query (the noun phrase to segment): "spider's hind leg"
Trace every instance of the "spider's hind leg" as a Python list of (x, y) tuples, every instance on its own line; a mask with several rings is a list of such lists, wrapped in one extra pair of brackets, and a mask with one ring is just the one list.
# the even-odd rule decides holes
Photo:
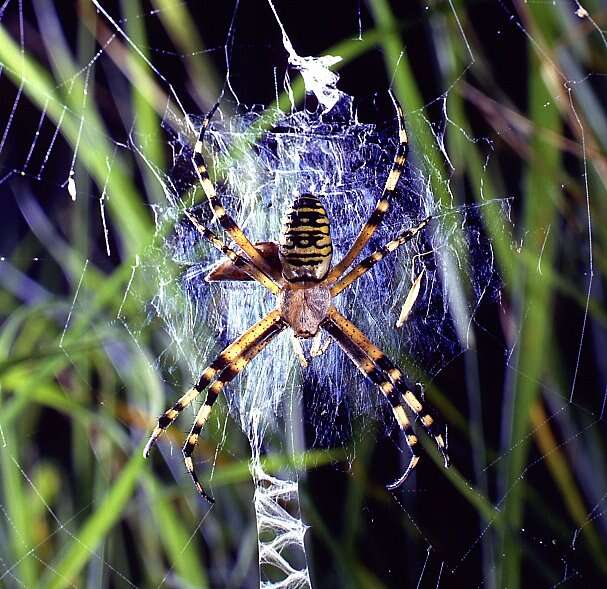
[(395, 192), (406, 162), (409, 147), (402, 109), (395, 96), (390, 92), (396, 111), (399, 130), (398, 134), (399, 142), (391, 170), (388, 176), (381, 196), (377, 202), (374, 210), (365, 224), (349, 250), (344, 257), (329, 273), (326, 279), (329, 284), (333, 283), (348, 269), (369, 241), (382, 221), (390, 207), (391, 199)]
[(220, 225), (230, 236), (235, 243), (240, 247), (255, 266), (266, 274), (270, 274), (270, 270), (264, 258), (248, 239), (240, 227), (227, 212), (209, 176), (208, 171), (203, 155), (203, 142), (205, 133), (209, 126), (212, 117), (218, 106), (218, 103), (207, 115), (202, 123), (192, 156), (192, 164), (200, 185), (207, 198), (210, 208)]
[[(205, 277), (206, 282), (229, 281), (249, 281), (255, 279), (250, 274), (240, 268), (236, 262), (229, 258), (221, 260)], [(278, 244), (271, 242), (255, 243), (255, 247), (267, 263), (271, 271), (270, 276), (277, 284), (281, 281), (281, 266), (278, 254)]]

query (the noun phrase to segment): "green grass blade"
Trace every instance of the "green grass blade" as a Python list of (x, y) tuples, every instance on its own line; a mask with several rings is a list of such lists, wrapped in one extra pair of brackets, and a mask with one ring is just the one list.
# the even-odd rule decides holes
[[(552, 291), (538, 270), (532, 271), (525, 265), (520, 265), (517, 285), (514, 290), (517, 321), (522, 327), (517, 347), (517, 377), (514, 383), (513, 400), (508, 444), (511, 450), (504, 462), (502, 492), (506, 494), (503, 510), (508, 526), (502, 537), (502, 553), (508, 556), (503, 560), (500, 585), (518, 589), (521, 585), (522, 549), (518, 533), (522, 523), (525, 499), (523, 486), (518, 484), (524, 471), (529, 449), (530, 412), (541, 393), (540, 384), (552, 361), (547, 357), (548, 341), (551, 336)], [(555, 249), (555, 240), (544, 241), (547, 229), (555, 223), (560, 190), (553, 181), (560, 161), (560, 151), (536, 135), (531, 144), (531, 160), (536, 164), (528, 169), (523, 227), (530, 233), (524, 246), (529, 255), (537, 260), (541, 257), (543, 268), (552, 266)], [(530, 76), (529, 105), (531, 116), (537, 126), (559, 133), (561, 129), (560, 115), (549, 90), (540, 76)], [(543, 66), (551, 66), (542, 64), (533, 52), (530, 56), (533, 71)]]
[(94, 552), (123, 514), (139, 481), (145, 465), (141, 450), (135, 450), (102, 502), (80, 528), (73, 535), (73, 539), (68, 545), (67, 549), (53, 568), (42, 580), (39, 585), (40, 589), (64, 589), (76, 582), (80, 573), (89, 560), (94, 557)]

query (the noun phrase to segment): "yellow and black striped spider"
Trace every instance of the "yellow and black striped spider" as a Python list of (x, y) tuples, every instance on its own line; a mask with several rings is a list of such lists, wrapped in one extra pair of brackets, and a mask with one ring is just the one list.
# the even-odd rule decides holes
[(197, 176), (215, 217), (242, 252), (233, 250), (186, 209), (185, 214), (201, 235), (228, 258), (210, 273), (207, 280), (255, 280), (277, 297), (277, 306), (223, 350), (202, 374), (198, 382), (161, 416), (144, 449), (146, 458), (159, 437), (174, 421), (203, 391), (207, 390), (205, 402), (200, 408), (183, 449), (185, 464), (199, 493), (209, 501), (214, 501), (205, 491), (194, 470), (192, 456), (205, 423), (220, 392), (231, 381), (283, 330), (292, 328), (295, 343), (300, 338), (318, 338), (322, 329), (329, 334), (364, 375), (379, 388), (391, 404), (396, 421), (403, 432), (412, 456), (405, 472), (390, 488), (400, 485), (419, 461), (416, 448), (418, 441), (404, 407), (409, 409), (436, 443), (447, 466), (448, 460), (444, 439), (436, 429), (431, 415), (426, 411), (399, 369), (351, 322), (340, 313), (332, 303), (335, 297), (391, 252), (411, 240), (429, 224), (430, 217), (402, 233), (346, 272), (373, 235), (388, 210), (406, 161), (408, 145), (402, 110), (394, 99), (399, 124), (399, 145), (382, 194), (373, 212), (344, 258), (331, 269), (333, 250), (328, 216), (319, 199), (314, 195), (306, 194), (297, 197), (285, 216), (279, 244), (269, 242), (253, 245), (225, 210), (209, 177), (202, 153), (203, 138), (216, 106), (204, 119), (194, 150), (192, 160)]

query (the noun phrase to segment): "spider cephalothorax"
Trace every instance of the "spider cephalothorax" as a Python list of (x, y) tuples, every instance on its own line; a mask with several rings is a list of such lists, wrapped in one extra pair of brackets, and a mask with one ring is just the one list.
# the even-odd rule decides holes
[[(202, 140), (214, 110), (204, 119), (194, 151), (193, 163), (201, 185), (217, 220), (239, 248), (241, 253), (228, 246), (186, 209), (185, 214), (200, 233), (227, 257), (207, 276), (207, 280), (255, 280), (277, 297), (277, 306), (225, 349), (202, 374), (198, 382), (161, 416), (144, 450), (146, 457), (158, 438), (187, 406), (207, 388), (207, 396), (199, 411), (183, 449), (185, 464), (200, 494), (212, 502), (200, 483), (193, 466), (192, 455), (212, 406), (225, 385), (236, 377), (279, 333), (288, 328), (292, 330), (295, 340), (317, 336), (323, 330), (330, 335), (365, 376), (380, 389), (392, 407), (394, 416), (413, 455), (403, 476), (390, 487), (394, 488), (403, 482), (419, 460), (416, 450), (418, 441), (407, 414), (406, 407), (434, 439), (447, 465), (448, 461), (444, 439), (436, 429), (433, 419), (413, 392), (415, 385), (407, 380), (403, 374), (366, 335), (332, 306), (333, 299), (388, 254), (415, 237), (431, 221), (429, 216), (413, 228), (406, 230), (345, 273), (368, 242), (385, 215), (405, 164), (408, 145), (401, 108), (395, 100), (399, 126), (399, 146), (383, 192), (373, 212), (348, 252), (338, 264), (331, 268), (333, 250), (327, 213), (317, 197), (307, 193), (297, 197), (285, 215), (279, 243), (265, 242), (253, 245), (225, 210), (209, 177), (202, 154)], [(416, 300), (418, 290), (413, 289), (405, 304), (411, 307)], [(305, 361), (300, 344), (296, 343), (296, 351), (303, 365)]]
[(293, 330), (296, 336), (300, 338), (307, 338), (315, 336), (318, 332), (322, 322), (326, 318), (331, 305), (332, 298), (330, 288), (323, 284), (312, 285), (304, 287), (296, 287), (289, 283), (283, 287), (278, 295), (278, 301), (277, 308), (280, 312), (282, 318)]

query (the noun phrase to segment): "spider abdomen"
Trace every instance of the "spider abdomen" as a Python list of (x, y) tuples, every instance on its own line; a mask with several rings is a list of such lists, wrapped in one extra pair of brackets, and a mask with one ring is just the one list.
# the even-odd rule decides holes
[(309, 194), (305, 194), (297, 198), (290, 209), (285, 213), (279, 246), (279, 257), (281, 261), (283, 277), (290, 282), (318, 282), (324, 278), (329, 270), (333, 251), (330, 230), (330, 224), (326, 211), (317, 197)]

